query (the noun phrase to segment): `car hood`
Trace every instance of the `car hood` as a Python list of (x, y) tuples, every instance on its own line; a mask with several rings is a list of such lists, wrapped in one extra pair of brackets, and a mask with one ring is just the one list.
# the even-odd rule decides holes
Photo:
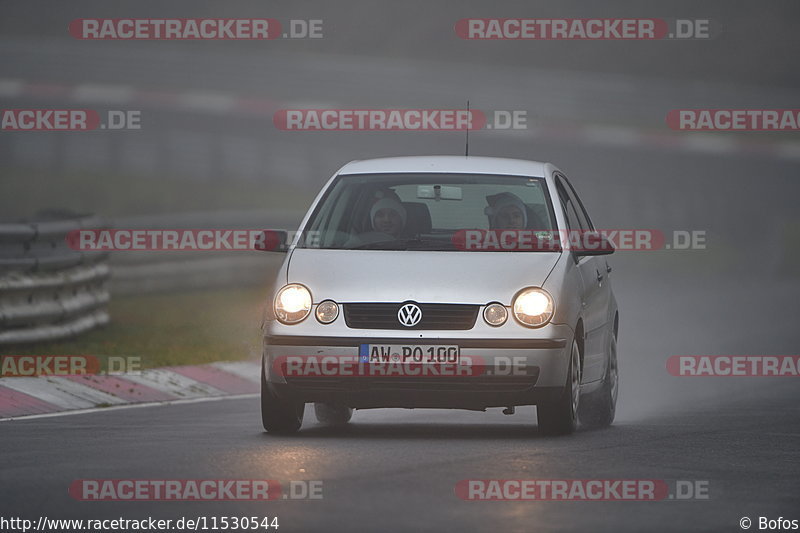
[(315, 303), (329, 298), (337, 302), (400, 302), (411, 300), (423, 303), (459, 303), (482, 304), (497, 301), (509, 306), (515, 293), (525, 287), (542, 285), (558, 260), (560, 252), (453, 252), (298, 249), (292, 251), (287, 270), (288, 283), (301, 283), (310, 289)]

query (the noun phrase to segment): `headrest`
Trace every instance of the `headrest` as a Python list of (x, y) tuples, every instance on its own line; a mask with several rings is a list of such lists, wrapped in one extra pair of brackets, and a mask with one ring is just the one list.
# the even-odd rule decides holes
[(407, 217), (407, 222), (403, 234), (410, 235), (415, 235), (419, 234), (430, 233), (432, 229), (432, 224), (430, 212), (428, 207), (425, 203), (417, 202), (401, 202), (406, 211)]

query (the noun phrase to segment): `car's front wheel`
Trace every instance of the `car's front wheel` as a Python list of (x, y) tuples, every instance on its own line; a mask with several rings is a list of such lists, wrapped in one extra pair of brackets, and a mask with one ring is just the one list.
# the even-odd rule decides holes
[(353, 409), (347, 407), (318, 402), (314, 404), (316, 419), (322, 424), (333, 426), (342, 426), (347, 424), (352, 417)]
[(577, 426), (580, 395), (581, 372), (579, 347), (576, 340), (573, 340), (570, 358), (570, 363), (564, 388), (560, 398), (556, 401), (537, 405), (537, 413), (539, 432), (548, 435), (563, 435), (573, 433)]
[(265, 430), (270, 433), (293, 433), (299, 430), (302, 424), (305, 404), (288, 400), (282, 399), (274, 394), (270, 389), (267, 382), (263, 364), (262, 362), (261, 377), (261, 405), (262, 423)]
[(579, 413), (579, 418), (582, 425), (593, 428), (605, 427), (611, 425), (614, 419), (617, 400), (619, 382), (617, 360), (617, 343), (616, 338), (612, 333), (609, 343), (607, 367), (602, 386), (597, 390), (587, 395), (582, 398)]

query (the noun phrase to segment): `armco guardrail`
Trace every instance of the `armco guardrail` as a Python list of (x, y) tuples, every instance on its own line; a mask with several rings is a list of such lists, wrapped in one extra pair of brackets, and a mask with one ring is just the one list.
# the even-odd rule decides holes
[(0, 224), (0, 345), (48, 341), (71, 336), (109, 322), (108, 308), (109, 294), (107, 281), (110, 276), (107, 253), (75, 251), (66, 244), (67, 232), (78, 229), (103, 227), (102, 221), (96, 217), (60, 212), (44, 212), (29, 221)]

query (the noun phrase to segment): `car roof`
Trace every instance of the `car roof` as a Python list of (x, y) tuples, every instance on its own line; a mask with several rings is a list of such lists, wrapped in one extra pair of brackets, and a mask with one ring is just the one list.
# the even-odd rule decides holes
[(464, 156), (409, 156), (405, 157), (391, 157), (349, 162), (341, 168), (337, 174), (413, 173), (421, 172), (438, 173), (463, 173), (528, 176), (535, 177), (544, 177), (548, 174), (546, 169), (547, 163), (509, 158)]

